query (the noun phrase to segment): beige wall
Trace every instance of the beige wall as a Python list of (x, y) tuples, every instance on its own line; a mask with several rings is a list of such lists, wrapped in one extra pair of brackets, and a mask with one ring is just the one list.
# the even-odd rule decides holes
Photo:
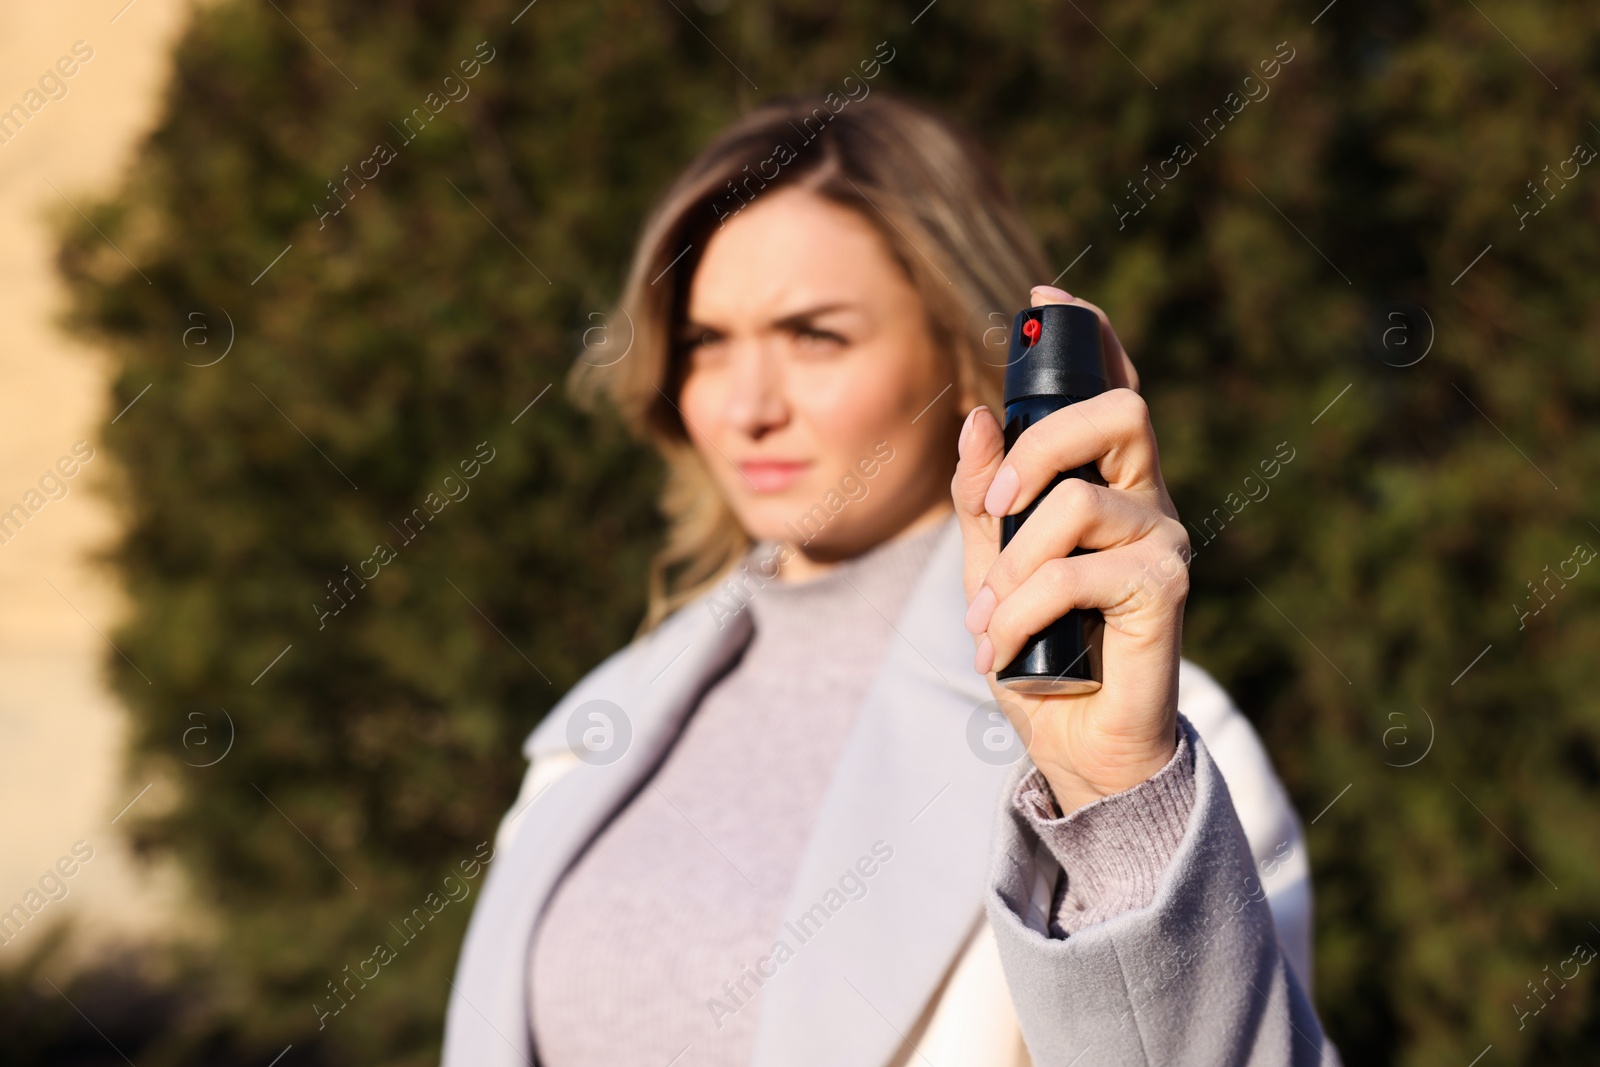
[[(119, 608), (115, 587), (86, 557), (114, 533), (108, 510), (89, 492), (90, 480), (106, 471), (100, 454), (71, 479), (66, 497), (48, 502), (11, 541), (0, 544), (0, 896), (0, 912), (16, 903), (80, 839), (95, 851), (68, 882), (69, 896), (47, 905), (9, 945), (0, 946), (0, 967), (35, 945), (50, 919), (70, 916), (82, 921), (86, 946), (110, 938), (135, 938), (179, 925), (178, 882), (170, 873), (149, 875), (133, 864), (111, 821), (145, 783), (125, 784), (120, 766), (125, 717), (105, 685), (101, 664), (111, 650), (100, 633), (110, 633)], [(52, 219), (74, 212), (55, 190), (81, 207), (114, 186), (151, 122), (167, 77), (167, 54), (188, 6), (181, 0), (90, 0), (81, 3), (7, 4), (0, 8), (0, 110), (20, 101), (77, 41), (86, 41), (94, 56), (65, 81), (67, 94), (44, 105), (0, 151), (0, 462), (0, 510), (18, 502), (77, 440), (96, 446), (95, 427), (108, 413), (104, 360), (54, 327), (65, 298), (53, 265)], [(164, 787), (158, 783), (138, 804), (160, 803)]]

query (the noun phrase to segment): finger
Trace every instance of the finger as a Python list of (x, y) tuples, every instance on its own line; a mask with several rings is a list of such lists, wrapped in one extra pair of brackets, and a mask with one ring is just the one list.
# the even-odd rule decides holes
[(1030, 295), (1034, 306), (1063, 303), (1084, 307), (1094, 312), (1099, 319), (1103, 350), (1105, 354), (1109, 380), (1112, 387), (1124, 387), (1139, 391), (1139, 375), (1110, 322), (1108, 315), (1096, 305), (1053, 286), (1034, 286)]
[(1000, 520), (985, 511), (984, 502), (992, 480), (1002, 461), (1004, 452), (1003, 432), (997, 420), (987, 407), (978, 406), (969, 413), (958, 441), (959, 461), (951, 484), (952, 498), (963, 540), (964, 555), (963, 576), (965, 592), (969, 600), (980, 585), (999, 552)]
[(1049, 492), (1000, 553), (984, 579), (983, 586), (972, 596), (965, 624), (972, 633), (985, 631), (992, 610), (1049, 560), (1064, 557), (1079, 548), (1101, 550), (1138, 542), (1168, 518), (1145, 497), (1069, 478)]
[(985, 633), (993, 650), (992, 670), (1009, 663), (1030, 638), (1074, 608), (1099, 608), (1109, 620), (1118, 620), (1117, 629), (1126, 635), (1159, 643), (1170, 638), (1172, 629), (1168, 614), (1188, 596), (1188, 572), (1181, 551), (1164, 552), (1157, 544), (1142, 542), (1137, 545), (1046, 561), (996, 606)]
[(1133, 491), (1153, 491), (1164, 497), (1154, 433), (1144, 399), (1129, 389), (1119, 388), (1062, 408), (1033, 423), (1019, 435), (995, 476), (984, 505), (997, 517), (1022, 511), (1060, 473), (1093, 463), (1110, 487)]

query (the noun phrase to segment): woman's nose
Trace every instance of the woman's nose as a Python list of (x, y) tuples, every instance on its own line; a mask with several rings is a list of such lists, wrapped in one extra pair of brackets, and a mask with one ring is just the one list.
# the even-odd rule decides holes
[(752, 438), (759, 437), (768, 431), (782, 426), (788, 419), (788, 406), (784, 395), (782, 371), (777, 356), (763, 345), (754, 344), (738, 355), (728, 402), (727, 419), (730, 425)]

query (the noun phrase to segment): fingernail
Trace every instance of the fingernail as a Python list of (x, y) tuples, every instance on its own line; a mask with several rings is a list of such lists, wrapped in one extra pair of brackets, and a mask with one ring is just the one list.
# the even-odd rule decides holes
[(993, 480), (986, 495), (985, 508), (988, 513), (996, 517), (1004, 516), (1016, 498), (1020, 484), (1019, 476), (1014, 467), (1007, 465), (1002, 467)]
[(981, 640), (977, 648), (974, 663), (976, 672), (980, 674), (987, 674), (991, 670), (994, 660), (994, 648), (986, 634)]
[(985, 631), (998, 600), (991, 587), (983, 586), (973, 600), (965, 617), (965, 625), (969, 632), (976, 634)]
[(1045, 295), (1047, 297), (1063, 300), (1070, 300), (1074, 299), (1071, 293), (1054, 286), (1048, 285), (1033, 286), (1033, 292)]
[(986, 409), (984, 405), (979, 405), (969, 413), (963, 425), (958, 438), (958, 454), (964, 459), (968, 436), (972, 429), (977, 411)]

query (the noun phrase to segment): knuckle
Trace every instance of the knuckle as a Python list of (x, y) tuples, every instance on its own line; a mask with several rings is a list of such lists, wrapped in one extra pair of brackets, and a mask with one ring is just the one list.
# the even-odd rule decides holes
[(1149, 410), (1147, 401), (1138, 393), (1126, 387), (1120, 387), (1105, 394), (1115, 398), (1112, 402), (1118, 415), (1129, 424), (1141, 424), (1149, 422)]
[(1164, 517), (1163, 526), (1168, 536), (1171, 551), (1181, 559), (1186, 566), (1189, 559), (1192, 554), (1192, 544), (1189, 530), (1180, 520), (1170, 517)]
[(1186, 535), (1152, 537), (1147, 560), (1142, 566), (1145, 577), (1142, 585), (1155, 603), (1168, 607), (1180, 606), (1185, 602), (1190, 586), (1190, 576), (1188, 567), (1189, 547)]
[(1030, 577), (1028, 589), (1001, 600), (993, 613), (988, 630), (991, 640), (997, 650), (1004, 649), (1013, 654), (1029, 636), (1038, 630), (1044, 617), (1060, 617), (1070, 605), (1069, 600), (1071, 585), (1066, 576), (1066, 558), (1056, 558), (1044, 564)]
[(1071, 602), (1076, 585), (1074, 580), (1076, 565), (1072, 559), (1067, 557), (1057, 557), (1044, 564), (1039, 570), (1045, 592), (1053, 607), (1057, 605), (1074, 606)]
[(1050, 494), (1063, 517), (1071, 519), (1086, 515), (1098, 507), (1099, 497), (1095, 487), (1082, 478), (1066, 478)]
[(1172, 578), (1168, 580), (1169, 596), (1173, 605), (1181, 605), (1186, 601), (1190, 586), (1190, 579), (1188, 567), (1179, 567)]
[(1048, 450), (1040, 428), (1044, 424), (1041, 420), (1022, 432), (1007, 456), (1007, 460), (1015, 462), (1020, 459), (1019, 471), (1036, 468), (1047, 459)]
[(951, 498), (963, 516), (981, 516), (983, 512), (983, 503), (992, 479), (985, 471), (972, 469), (964, 465), (959, 465), (950, 482)]
[(1023, 577), (1014, 552), (1008, 550), (1001, 552), (992, 565), (985, 583), (993, 589), (999, 597), (1015, 589)]

